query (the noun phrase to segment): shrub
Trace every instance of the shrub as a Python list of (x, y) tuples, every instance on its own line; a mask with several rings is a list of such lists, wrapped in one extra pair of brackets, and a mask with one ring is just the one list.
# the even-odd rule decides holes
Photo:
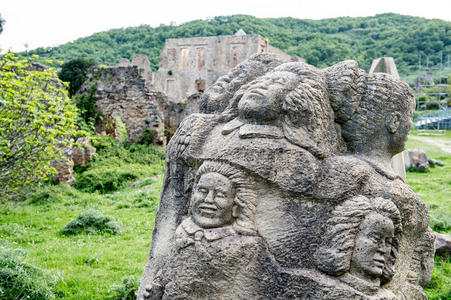
[(93, 192), (98, 191), (103, 194), (116, 191), (124, 187), (132, 181), (142, 176), (147, 175), (148, 171), (147, 167), (136, 164), (127, 164), (120, 166), (104, 166), (88, 170), (82, 173), (75, 183), (74, 186), (78, 189), (85, 192)]
[(26, 253), (24, 250), (11, 249), (3, 247), (0, 247), (0, 299), (56, 299), (53, 290), (56, 284), (56, 278), (50, 276), (40, 269), (29, 264), (25, 263)]
[(150, 130), (146, 130), (142, 135), (140, 138), (139, 143), (142, 144), (148, 145), (153, 144), (155, 140), (155, 136), (156, 134), (154, 131)]
[(437, 102), (427, 102), (426, 105), (426, 109), (429, 110), (435, 110), (439, 109), (439, 103)]
[(157, 169), (154, 175), (158, 173), (162, 173), (164, 164), (165, 154), (164, 149), (151, 145), (144, 145), (126, 142), (120, 143), (110, 137), (99, 137), (92, 144), (97, 148), (97, 152), (93, 160), (86, 165), (85, 166), (84, 170), (90, 170), (104, 166), (120, 166), (126, 164), (140, 164), (148, 166), (152, 166)]
[(100, 145), (105, 145), (100, 148), (92, 161), (83, 166), (75, 168), (76, 173), (76, 181), (73, 187), (85, 192), (91, 192), (98, 191), (103, 194), (116, 191), (126, 186), (139, 178), (152, 176), (163, 173), (164, 167), (164, 158), (165, 154), (164, 150), (155, 146), (143, 145), (132, 143), (118, 143), (109, 138), (99, 138), (95, 143), (96, 147)]
[(127, 276), (129, 277), (124, 277), (122, 278), (122, 282), (121, 284), (113, 285), (109, 291), (111, 295), (112, 296), (108, 299), (115, 300), (132, 300), (136, 299), (137, 295), (137, 291), (139, 286), (139, 281), (136, 277), (132, 276)]
[(101, 113), (97, 111), (95, 104), (96, 99), (95, 96), (95, 92), (98, 86), (92, 85), (88, 94), (82, 94), (73, 96), (76, 105), (80, 112), (79, 114), (82, 119), (78, 121), (78, 125), (83, 128), (87, 127), (86, 128), (93, 131), (95, 130), (95, 123), (97, 119), (102, 119), (105, 117)]
[(74, 235), (82, 233), (94, 234), (95, 233), (101, 233), (120, 234), (122, 231), (121, 226), (115, 221), (113, 217), (104, 215), (100, 212), (92, 209), (85, 212), (81, 213), (78, 217), (67, 224), (62, 230), (62, 234), (67, 235)]
[(62, 197), (58, 190), (58, 189), (54, 187), (56, 186), (46, 185), (35, 190), (29, 194), (27, 196), (27, 201), (26, 199), (27, 204), (42, 205), (58, 202), (62, 201)]

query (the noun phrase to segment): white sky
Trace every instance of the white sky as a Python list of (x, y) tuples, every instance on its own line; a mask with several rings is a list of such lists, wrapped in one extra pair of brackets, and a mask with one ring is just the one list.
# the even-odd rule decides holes
[(0, 48), (3, 52), (9, 49), (13, 51), (24, 51), (27, 43), (29, 49), (40, 47), (56, 46), (98, 32), (110, 29), (148, 24), (154, 27), (163, 24), (170, 24), (173, 20), (177, 25), (188, 21), (223, 15), (246, 14), (258, 17), (285, 17), (289, 16), (302, 19), (315, 19), (330, 18), (342, 16), (372, 16), (379, 13), (391, 12), (428, 18), (436, 18), (451, 21), (451, 0), (307, 0), (193, 0), (130, 0), (124, 1), (106, 0), (0, 0), (0, 15), (6, 21), (3, 32), (0, 36)]

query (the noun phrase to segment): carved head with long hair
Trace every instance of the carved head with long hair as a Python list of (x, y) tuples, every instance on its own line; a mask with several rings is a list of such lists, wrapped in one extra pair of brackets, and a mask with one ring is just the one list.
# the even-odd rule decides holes
[(244, 123), (259, 125), (268, 125), (280, 127), (283, 131), (285, 136), (290, 142), (308, 150), (316, 156), (323, 158), (335, 148), (337, 134), (331, 138), (330, 134), (335, 132), (332, 109), (329, 104), (327, 85), (322, 71), (312, 66), (302, 62), (292, 62), (282, 64), (240, 88), (235, 94), (229, 105), (222, 115), (226, 121), (237, 117)]
[(321, 271), (335, 276), (350, 273), (363, 278), (379, 278), (385, 282), (389, 281), (394, 275), (393, 265), (396, 259), (400, 235), (402, 231), (401, 218), (399, 211), (391, 200), (382, 198), (375, 198), (369, 199), (363, 196), (357, 196), (344, 202), (336, 207), (326, 225), (327, 226), (324, 238), (314, 255), (317, 267)]

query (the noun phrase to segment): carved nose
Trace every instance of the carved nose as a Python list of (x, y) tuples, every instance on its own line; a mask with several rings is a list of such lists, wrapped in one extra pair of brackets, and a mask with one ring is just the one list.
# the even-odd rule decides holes
[(214, 203), (214, 196), (213, 191), (209, 191), (208, 194), (207, 194), (205, 199), (204, 202), (210, 203)]
[(379, 243), (378, 248), (378, 252), (384, 255), (385, 255), (385, 254), (389, 249), (389, 248), (386, 242), (384, 241), (386, 240), (381, 240)]

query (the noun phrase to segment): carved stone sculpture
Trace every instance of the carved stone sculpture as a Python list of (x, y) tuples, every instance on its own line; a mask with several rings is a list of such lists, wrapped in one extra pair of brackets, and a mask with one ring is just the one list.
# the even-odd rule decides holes
[(148, 262), (144, 271), (139, 292), (138, 299), (247, 299), (420, 299), (425, 297), (422, 289), (429, 280), (433, 262), (434, 240), (428, 227), (428, 214), (424, 204), (391, 168), (391, 157), (402, 151), (410, 128), (414, 105), (413, 95), (407, 84), (387, 74), (367, 74), (353, 61), (346, 61), (322, 70), (301, 62), (282, 63), (278, 58), (265, 54), (265, 60), (259, 60), (254, 73), (249, 60), (239, 65), (202, 96), (203, 114), (194, 114), (184, 120), (168, 145), (165, 176)]
[[(257, 198), (257, 193), (253, 189), (252, 180), (241, 171), (227, 164), (221, 162), (205, 161), (197, 172), (190, 205), (190, 213), (176, 229), (175, 238), (175, 247), (170, 258), (162, 268), (157, 276), (150, 285), (146, 287), (145, 296), (151, 299), (198, 298), (228, 298), (233, 299), (258, 298), (264, 290), (269, 291), (270, 284), (275, 281), (274, 277), (275, 271), (263, 239), (257, 235), (254, 220)], [(263, 276), (268, 279), (262, 281)]]

